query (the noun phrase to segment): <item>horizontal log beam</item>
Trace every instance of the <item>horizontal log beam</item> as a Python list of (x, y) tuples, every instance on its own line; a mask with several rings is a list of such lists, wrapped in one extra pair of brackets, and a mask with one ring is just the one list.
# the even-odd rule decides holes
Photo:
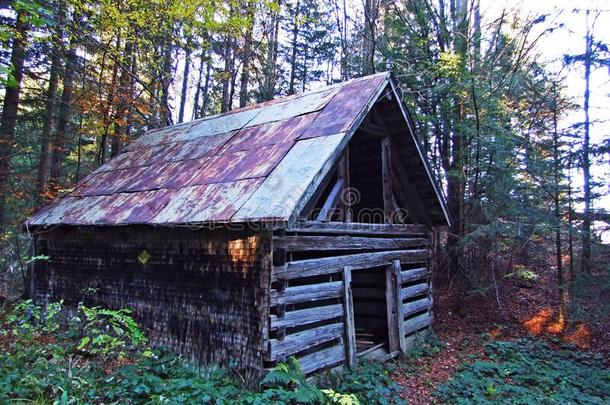
[(344, 316), (342, 305), (340, 304), (336, 304), (334, 305), (330, 305), (305, 309), (286, 312), (283, 316), (279, 317), (275, 315), (271, 315), (270, 319), (271, 323), (271, 331), (281, 328), (289, 328), (316, 323), (322, 321), (339, 317)]
[(406, 320), (404, 324), (405, 335), (409, 335), (432, 324), (433, 317), (431, 312), (428, 312)]
[(338, 344), (330, 347), (304, 356), (299, 359), (302, 371), (305, 375), (310, 374), (316, 371), (332, 367), (344, 362), (345, 358), (345, 348), (342, 341)]
[(422, 225), (404, 224), (371, 224), (351, 222), (330, 222), (308, 221), (298, 221), (295, 226), (287, 228), (287, 232), (312, 233), (341, 234), (346, 234), (363, 235), (367, 234), (374, 235), (394, 235), (398, 236), (407, 235), (426, 235), (428, 232), (428, 228)]
[(314, 328), (293, 334), (288, 335), (282, 340), (274, 339), (270, 339), (269, 344), (268, 361), (274, 361), (283, 360), (292, 355), (309, 349), (320, 344), (342, 337), (344, 330), (343, 322), (334, 324), (327, 325)]
[(401, 291), (402, 300), (408, 299), (413, 297), (427, 293), (429, 290), (429, 284), (427, 283), (422, 283), (411, 286), (403, 288)]
[(323, 258), (300, 260), (287, 263), (282, 266), (275, 266), (273, 269), (272, 279), (289, 279), (309, 277), (330, 274), (340, 272), (343, 267), (349, 267), (354, 270), (372, 268), (391, 264), (393, 260), (399, 260), (403, 263), (423, 263), (427, 261), (428, 253), (426, 249), (414, 249), (412, 250), (402, 250), (379, 252), (363, 253)]
[(432, 299), (426, 296), (425, 298), (415, 301), (403, 304), (403, 316), (408, 317), (416, 313), (421, 311), (430, 309), (433, 303)]
[(274, 248), (283, 249), (290, 252), (309, 250), (326, 251), (347, 251), (380, 250), (407, 249), (407, 248), (427, 246), (429, 243), (428, 239), (419, 237), (413, 238), (384, 238), (349, 236), (319, 236), (303, 235), (291, 236), (287, 235), (274, 237), (273, 244)]
[(405, 270), (401, 272), (401, 282), (404, 283), (411, 282), (420, 279), (424, 278), (430, 275), (428, 268), (417, 268), (415, 269), (411, 269)]
[(271, 306), (280, 305), (286, 305), (298, 303), (310, 302), (327, 299), (338, 298), (342, 295), (342, 281), (333, 282), (323, 283), (286, 288), (283, 291), (271, 290)]

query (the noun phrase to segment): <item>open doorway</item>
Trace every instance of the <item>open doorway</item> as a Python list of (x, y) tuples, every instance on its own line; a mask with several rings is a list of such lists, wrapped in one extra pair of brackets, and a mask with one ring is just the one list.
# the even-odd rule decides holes
[(361, 357), (383, 357), (389, 352), (387, 309), (385, 286), (385, 272), (383, 268), (373, 268), (367, 269), (352, 271), (352, 291), (354, 314), (354, 322), (356, 338), (356, 354)]

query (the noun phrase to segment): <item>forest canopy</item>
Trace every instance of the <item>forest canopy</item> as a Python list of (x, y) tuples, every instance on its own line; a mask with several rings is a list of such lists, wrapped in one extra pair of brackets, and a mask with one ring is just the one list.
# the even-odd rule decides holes
[[(532, 247), (541, 240), (553, 247), (560, 288), (578, 273), (587, 274), (591, 269), (592, 219), (590, 205), (601, 189), (588, 172), (593, 161), (606, 156), (608, 143), (594, 144), (590, 141), (589, 119), (570, 127), (560, 126), (561, 119), (581, 102), (565, 96), (565, 75), (548, 67), (541, 56), (540, 39), (563, 26), (550, 22), (547, 15), (525, 15), (514, 10), (495, 10), (494, 15), (484, 15), (477, 0), (318, 1), (314, 0), (184, 0), (180, 1), (138, 0), (15, 0), (0, 3), (0, 78), (2, 109), (0, 128), (0, 223), (3, 233), (3, 272), (13, 272), (26, 281), (29, 239), (20, 230), (21, 224), (35, 209), (72, 189), (76, 182), (117, 154), (145, 130), (183, 122), (380, 71), (391, 70), (401, 85), (403, 98), (416, 117), (418, 133), (430, 163), (444, 188), (453, 225), (444, 235), (447, 248), (437, 252), (438, 267), (467, 290), (491, 295), (498, 271), (510, 273), (516, 265), (528, 266)], [(564, 68), (580, 64), (589, 70), (608, 65), (608, 48), (588, 30), (584, 54), (565, 56)], [(599, 17), (591, 10), (577, 10), (589, 23)], [(573, 177), (583, 175), (583, 189), (573, 187)], [(583, 108), (587, 112), (588, 88)]]

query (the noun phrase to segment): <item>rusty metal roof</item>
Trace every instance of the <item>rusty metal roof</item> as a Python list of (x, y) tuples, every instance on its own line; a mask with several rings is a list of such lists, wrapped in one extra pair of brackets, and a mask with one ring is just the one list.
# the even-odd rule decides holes
[(77, 184), (73, 192), (49, 204), (34, 215), (25, 225), (35, 227), (57, 225), (195, 224), (217, 222), (288, 221), (299, 211), (341, 152), (368, 111), (392, 78), (389, 73), (380, 73), (303, 94), (290, 96), (190, 122), (149, 131), (130, 144), (124, 152), (96, 170)]

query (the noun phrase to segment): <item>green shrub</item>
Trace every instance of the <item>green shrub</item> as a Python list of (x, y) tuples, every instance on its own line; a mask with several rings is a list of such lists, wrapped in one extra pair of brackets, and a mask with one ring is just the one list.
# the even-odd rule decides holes
[(20, 402), (43, 404), (206, 404), (229, 405), (333, 404), (350, 405), (401, 404), (397, 386), (390, 377), (389, 371), (379, 364), (364, 362), (355, 370), (343, 374), (327, 373), (326, 383), (315, 385), (306, 379), (296, 359), (292, 358), (278, 366), (264, 378), (259, 392), (245, 389), (233, 377), (231, 370), (212, 367), (203, 369), (189, 364), (176, 355), (160, 349), (151, 349), (145, 346), (147, 341), (128, 309), (114, 310), (81, 306), (70, 316), (66, 316), (61, 303), (49, 305), (44, 309), (25, 301), (15, 306), (6, 316), (0, 316), (0, 333), (8, 343), (7, 350), (0, 351), (0, 404)]
[(464, 365), (458, 373), (447, 383), (437, 388), (436, 396), (444, 402), (458, 404), (606, 404), (610, 402), (610, 373), (601, 356), (591, 353), (578, 351), (570, 347), (566, 347), (559, 350), (552, 350), (544, 341), (524, 339), (513, 342), (493, 342), (487, 345), (485, 351), (487, 359)]

